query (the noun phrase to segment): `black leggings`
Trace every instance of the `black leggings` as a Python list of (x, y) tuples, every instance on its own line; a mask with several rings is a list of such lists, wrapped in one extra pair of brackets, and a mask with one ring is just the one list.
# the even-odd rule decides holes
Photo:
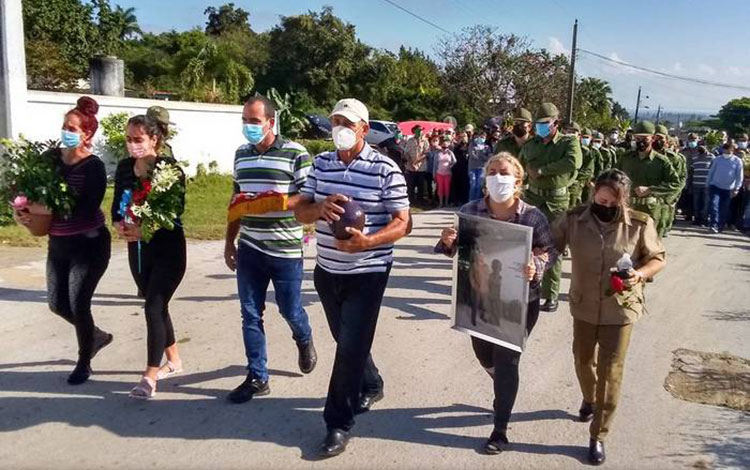
[[(521, 353), (494, 344), (472, 336), (472, 345), (476, 356), (483, 367), (488, 368), (494, 367), (494, 426), (496, 431), (506, 431), (511, 415), (519, 387), (519, 362)], [(528, 303), (526, 331), (529, 336), (537, 321), (539, 314), (539, 299)]]
[(89, 362), (93, 352), (95, 325), (91, 310), (92, 297), (99, 282), (108, 267), (111, 251), (111, 238), (108, 230), (103, 227), (90, 234), (95, 236), (77, 235), (60, 237), (50, 236), (46, 269), (48, 302), (50, 310), (75, 326), (79, 349), (79, 360)]
[(130, 270), (137, 285), (145, 298), (145, 314), (147, 326), (147, 366), (152, 367), (159, 367), (165, 349), (175, 344), (175, 336), (168, 308), (168, 303), (182, 280), (186, 269), (186, 244), (183, 230), (177, 227), (174, 231), (158, 230), (149, 243), (140, 242), (140, 263), (139, 256), (138, 242), (132, 242), (128, 244)]

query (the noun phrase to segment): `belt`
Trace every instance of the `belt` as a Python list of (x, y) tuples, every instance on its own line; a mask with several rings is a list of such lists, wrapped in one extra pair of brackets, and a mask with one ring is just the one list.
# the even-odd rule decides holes
[(655, 204), (659, 202), (659, 199), (655, 197), (651, 196), (647, 197), (631, 197), (630, 199), (630, 203), (634, 205), (650, 205)]
[(566, 187), (551, 189), (545, 189), (537, 188), (533, 186), (529, 185), (528, 190), (533, 193), (539, 196), (544, 197), (557, 197), (564, 196), (568, 195), (568, 188)]

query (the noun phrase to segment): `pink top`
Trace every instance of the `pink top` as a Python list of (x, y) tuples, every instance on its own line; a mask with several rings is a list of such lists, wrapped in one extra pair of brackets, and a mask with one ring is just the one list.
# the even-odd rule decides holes
[(435, 165), (436, 165), (436, 173), (440, 175), (450, 175), (452, 166), (455, 164), (456, 160), (454, 155), (451, 150), (442, 150), (437, 153)]

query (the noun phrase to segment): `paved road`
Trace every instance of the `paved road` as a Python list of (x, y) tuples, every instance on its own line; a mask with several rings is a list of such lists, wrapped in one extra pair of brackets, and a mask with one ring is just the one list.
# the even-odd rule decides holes
[[(244, 377), (240, 321), (234, 278), (223, 266), (220, 242), (190, 243), (189, 271), (171, 308), (187, 372), (161, 383), (157, 399), (146, 403), (131, 400), (126, 396), (145, 360), (145, 324), (122, 246), (118, 245), (95, 300), (96, 323), (115, 334), (115, 342), (95, 359), (93, 380), (75, 389), (64, 384), (76, 352), (73, 330), (47, 311), (44, 290), (44, 253), (38, 250), (2, 249), (0, 275), (0, 468), (53, 467), (57, 469), (110, 468), (394, 468), (580, 468), (586, 452), (588, 426), (572, 421), (580, 400), (570, 351), (572, 323), (565, 304), (556, 315), (542, 315), (522, 360), (522, 385), (509, 435), (514, 444), (512, 451), (492, 457), (477, 452), (491, 430), (492, 383), (473, 357), (467, 336), (450, 329), (450, 261), (430, 253), (440, 228), (452, 218), (446, 211), (418, 215), (414, 234), (400, 244), (372, 353), (386, 381), (386, 397), (373, 411), (360, 417), (347, 454), (321, 463), (312, 458), (324, 431), (321, 412), (333, 356), (333, 344), (309, 276), (314, 260), (306, 260), (307, 276), (302, 290), (312, 321), (321, 362), (310, 377), (297, 372), (295, 348), (290, 331), (271, 304), (267, 313), (272, 394), (243, 405), (230, 405), (223, 396)], [(663, 389), (673, 350), (682, 347), (750, 357), (750, 283), (750, 241), (735, 234), (712, 236), (689, 229), (679, 229), (666, 241), (670, 266), (647, 293), (649, 314), (637, 325), (631, 345), (621, 406), (608, 445), (608, 468), (750, 468), (750, 414), (676, 400)]]

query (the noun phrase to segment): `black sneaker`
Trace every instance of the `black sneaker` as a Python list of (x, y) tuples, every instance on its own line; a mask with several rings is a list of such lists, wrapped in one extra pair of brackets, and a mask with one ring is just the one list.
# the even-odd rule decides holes
[(88, 361), (83, 361), (79, 360), (76, 366), (69, 376), (67, 380), (68, 384), (73, 385), (79, 385), (85, 383), (89, 378), (92, 372), (90, 365)]
[(227, 395), (228, 400), (234, 403), (239, 404), (249, 401), (254, 397), (268, 395), (270, 392), (270, 388), (267, 381), (265, 382), (262, 381), (253, 377), (252, 374), (248, 374), (248, 375), (244, 382)]
[(101, 350), (105, 347), (112, 343), (113, 339), (113, 335), (106, 332), (96, 327), (94, 335), (94, 345), (91, 357), (93, 359), (97, 354)]
[(509, 444), (509, 441), (506, 435), (506, 432), (502, 431), (493, 430), (493, 431), (485, 444), (484, 449), (485, 452), (490, 455), (495, 455), (499, 454), (508, 448)]
[(545, 301), (545, 302), (540, 308), (541, 311), (548, 312), (552, 313), (557, 311), (559, 306), (558, 301), (553, 299), (549, 299)]
[(301, 372), (308, 374), (314, 370), (317, 362), (317, 354), (312, 339), (306, 343), (296, 343), (299, 350), (298, 363)]

